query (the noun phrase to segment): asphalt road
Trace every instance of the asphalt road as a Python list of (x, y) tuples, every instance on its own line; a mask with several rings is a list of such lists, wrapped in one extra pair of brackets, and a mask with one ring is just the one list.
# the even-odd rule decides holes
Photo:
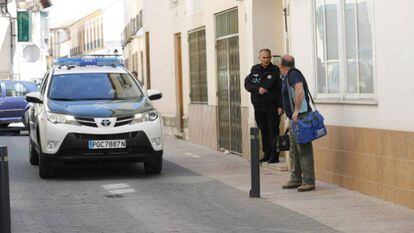
[(164, 170), (161, 175), (147, 176), (141, 164), (96, 164), (59, 166), (59, 177), (49, 180), (41, 180), (38, 175), (38, 167), (30, 165), (28, 161), (28, 136), (0, 136), (0, 145), (7, 145), (9, 154), (12, 226), (13, 232), (112, 232), (248, 232), (335, 232), (335, 231), (307, 217), (261, 199), (250, 199), (245, 193), (206, 177), (201, 176), (175, 164), (168, 162), (168, 151), (165, 152)]

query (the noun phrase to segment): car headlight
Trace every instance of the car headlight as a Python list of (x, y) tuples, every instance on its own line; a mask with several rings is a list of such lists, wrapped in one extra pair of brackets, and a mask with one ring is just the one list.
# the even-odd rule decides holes
[(152, 110), (143, 113), (139, 113), (134, 116), (134, 120), (131, 123), (131, 124), (150, 121), (155, 121), (158, 117), (158, 112), (156, 110)]
[(59, 114), (53, 113), (48, 112), (47, 115), (48, 121), (49, 121), (54, 124), (72, 124), (76, 125), (77, 123), (74, 117), (72, 116)]

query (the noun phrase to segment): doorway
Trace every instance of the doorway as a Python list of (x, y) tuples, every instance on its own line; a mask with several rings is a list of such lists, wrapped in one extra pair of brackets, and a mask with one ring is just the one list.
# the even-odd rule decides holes
[(219, 149), (231, 151), (239, 154), (242, 153), (242, 141), (241, 118), (241, 113), (240, 74), (239, 51), (238, 22), (238, 9), (233, 9), (226, 12), (216, 15), (217, 36), (216, 40), (217, 60), (218, 95), (218, 122), (219, 140), (218, 138)]
[(182, 138), (184, 135), (184, 126), (183, 117), (184, 113), (183, 106), (184, 106), (183, 99), (183, 88), (182, 73), (183, 75), (182, 66), (182, 50), (181, 37), (181, 33), (174, 34), (175, 59), (175, 65), (176, 87), (176, 98), (177, 106), (176, 113), (177, 111), (176, 128), (177, 130), (175, 134), (178, 137)]

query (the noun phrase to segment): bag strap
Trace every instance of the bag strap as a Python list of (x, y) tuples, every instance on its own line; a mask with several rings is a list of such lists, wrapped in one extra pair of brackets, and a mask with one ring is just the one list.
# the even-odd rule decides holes
[[(286, 78), (287, 83), (288, 87), (289, 100), (291, 107), (292, 112), (294, 112), (293, 104), (293, 100), (290, 86), (289, 82), (290, 72), (292, 69), (297, 70), (303, 77), (303, 75), (298, 69), (294, 68), (290, 69)], [(308, 86), (308, 89), (306, 93), (311, 101), (313, 106), (314, 106), (315, 110), (317, 110), (317, 108), (314, 100), (313, 97), (310, 92)], [(307, 87), (308, 85), (306, 79), (304, 79), (304, 81), (306, 84)], [(306, 101), (306, 97), (305, 95), (305, 99)]]
[(289, 98), (289, 101), (292, 113), (294, 112), (293, 97), (292, 99), (291, 87), (289, 83), (290, 71), (289, 71), (287, 76), (286, 77), (287, 86)]

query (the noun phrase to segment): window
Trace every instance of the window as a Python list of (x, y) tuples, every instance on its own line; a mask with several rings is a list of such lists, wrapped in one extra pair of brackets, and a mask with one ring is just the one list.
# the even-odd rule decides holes
[(373, 44), (372, 32), (373, 26), (373, 12), (372, 0), (315, 0), (315, 12), (316, 70), (316, 78), (318, 98), (362, 99), (374, 99), (374, 97)]
[(218, 38), (233, 35), (238, 33), (238, 10), (236, 9), (237, 10), (232, 10), (228, 12), (220, 14), (216, 16), (216, 37)]
[(49, 92), (49, 98), (57, 100), (75, 101), (82, 100), (113, 100), (138, 99), (142, 98), (142, 93), (137, 84), (129, 74), (115, 73), (81, 73), (77, 74), (68, 74), (54, 75), (51, 81)]
[(25, 96), (28, 92), (29, 93), (28, 89), (21, 83), (6, 83), (5, 87), (6, 91), (6, 96), (9, 97)]
[(200, 30), (189, 33), (189, 52), (190, 68), (191, 102), (194, 103), (208, 103), (207, 86), (207, 75), (206, 52), (206, 46), (205, 29)]

